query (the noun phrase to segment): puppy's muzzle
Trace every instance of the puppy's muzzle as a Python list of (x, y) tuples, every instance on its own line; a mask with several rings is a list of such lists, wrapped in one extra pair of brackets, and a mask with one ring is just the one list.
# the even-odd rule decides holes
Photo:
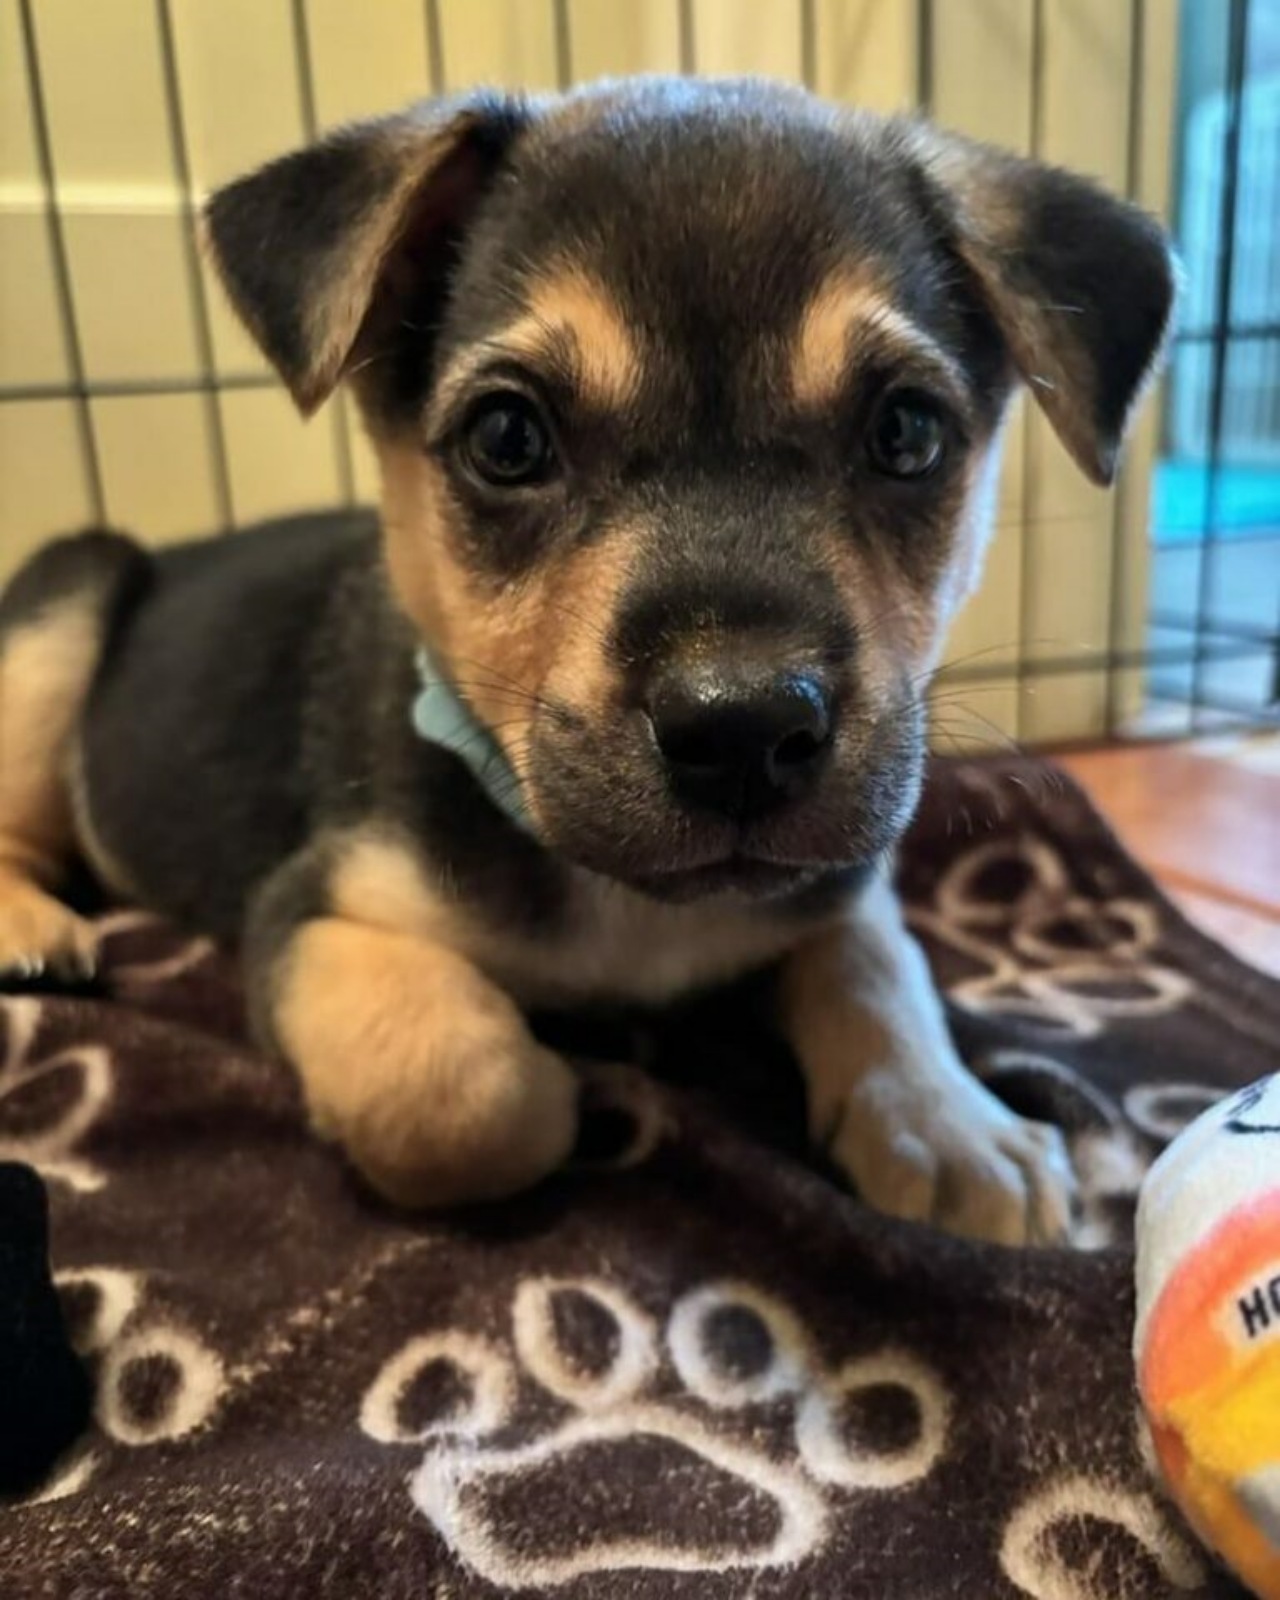
[(832, 691), (819, 673), (810, 669), (779, 670), (748, 659), (667, 665), (650, 688), (645, 709), (671, 790), (681, 802), (743, 823), (756, 820), (783, 804), (800, 798), (814, 784), (830, 752), (835, 719)]

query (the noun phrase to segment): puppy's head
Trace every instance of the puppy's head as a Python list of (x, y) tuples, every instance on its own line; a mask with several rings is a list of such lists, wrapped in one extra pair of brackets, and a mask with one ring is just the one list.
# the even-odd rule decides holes
[(210, 243), (233, 300), (305, 411), (347, 378), (356, 390), (382, 466), (387, 565), (398, 600), (509, 754), (540, 832), (566, 856), (659, 895), (783, 891), (883, 852), (911, 814), (923, 758), (921, 690), (950, 618), (978, 575), (1002, 415), (1015, 382), (1026, 380), (1084, 472), (1109, 482), (1126, 421), (1163, 342), (1173, 291), (1167, 244), (1153, 221), (1078, 178), (903, 122), (848, 115), (781, 86), (643, 80), (537, 103), (479, 95), (345, 130), (222, 191), (208, 210)]

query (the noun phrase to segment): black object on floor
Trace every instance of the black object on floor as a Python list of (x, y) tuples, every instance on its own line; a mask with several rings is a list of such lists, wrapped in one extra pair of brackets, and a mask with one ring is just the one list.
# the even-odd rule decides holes
[(33, 1170), (17, 1163), (0, 1163), (0, 1494), (19, 1494), (37, 1486), (60, 1454), (87, 1426), (92, 1401), (89, 1377), (70, 1345), (48, 1261), (48, 1208), (43, 1183)]

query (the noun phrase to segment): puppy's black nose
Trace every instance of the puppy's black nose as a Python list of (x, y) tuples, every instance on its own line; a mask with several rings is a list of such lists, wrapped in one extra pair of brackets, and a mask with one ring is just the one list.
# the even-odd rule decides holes
[(765, 677), (708, 666), (669, 670), (652, 689), (647, 707), (653, 733), (674, 790), (686, 801), (747, 820), (800, 793), (812, 780), (832, 738), (831, 692), (814, 673), (799, 671)]

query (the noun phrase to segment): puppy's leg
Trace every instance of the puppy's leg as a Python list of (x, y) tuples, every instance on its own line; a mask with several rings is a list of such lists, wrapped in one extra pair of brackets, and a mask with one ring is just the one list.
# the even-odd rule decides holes
[(127, 539), (112, 534), (90, 533), (57, 542), (41, 551), (18, 573), (0, 600), (0, 974), (78, 978), (92, 972), (96, 948), (90, 928), (53, 896), (60, 872), (74, 846), (66, 772), (70, 750), (114, 618), (122, 602), (148, 568), (148, 557)]
[(838, 926), (805, 943), (789, 957), (782, 977), (783, 1022), (807, 1079), (813, 1135), (851, 1178), (865, 1199), (889, 1214), (933, 1222), (956, 1234), (1010, 1244), (1059, 1240), (1068, 1228), (1075, 1179), (1058, 1131), (1017, 1117), (972, 1076), (955, 1051), (924, 956), (906, 929), (890, 883), (880, 878)]
[(256, 1026), (298, 1070), (313, 1123), (322, 1134), (337, 1139), (372, 1186), (397, 1205), (443, 1207), (501, 1197), (527, 1188), (561, 1165), (570, 1153), (577, 1130), (576, 1079), (562, 1059), (538, 1045), (513, 1001), (466, 959), (432, 939), (332, 915), (303, 916), (290, 923), (288, 907), (303, 908), (295, 869), (286, 869), (260, 900), (245, 949)]

